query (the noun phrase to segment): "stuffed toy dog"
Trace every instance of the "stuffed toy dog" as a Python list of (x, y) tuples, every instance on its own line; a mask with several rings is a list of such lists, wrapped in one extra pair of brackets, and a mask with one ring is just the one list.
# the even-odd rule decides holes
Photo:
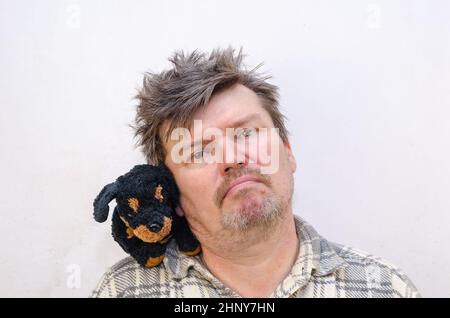
[(179, 250), (188, 256), (194, 256), (201, 252), (200, 244), (190, 230), (184, 217), (178, 216), (175, 210), (179, 203), (179, 191), (170, 170), (164, 165), (155, 166), (142, 164), (136, 166), (124, 175), (119, 177), (116, 181), (105, 186), (94, 200), (94, 219), (98, 222), (107, 221), (109, 209), (108, 205), (114, 198), (117, 204), (112, 215), (112, 235), (126, 253), (130, 254), (141, 266), (152, 267), (159, 265), (163, 259), (167, 244), (173, 236), (176, 240)]

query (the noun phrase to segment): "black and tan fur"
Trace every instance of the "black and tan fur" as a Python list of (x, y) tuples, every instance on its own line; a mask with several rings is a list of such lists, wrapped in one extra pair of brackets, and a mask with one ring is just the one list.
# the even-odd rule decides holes
[(114, 198), (117, 204), (114, 210), (112, 218), (112, 234), (114, 238), (125, 251), (137, 260), (142, 266), (151, 267), (159, 265), (163, 259), (167, 244), (174, 237), (180, 251), (190, 256), (197, 255), (201, 249), (199, 243), (189, 228), (185, 218), (177, 215), (175, 209), (179, 202), (179, 191), (170, 170), (164, 165), (154, 166), (145, 164), (136, 166), (124, 175), (119, 177), (116, 181), (105, 186), (94, 200), (94, 217), (97, 222), (103, 222), (107, 220), (109, 209), (108, 205)]

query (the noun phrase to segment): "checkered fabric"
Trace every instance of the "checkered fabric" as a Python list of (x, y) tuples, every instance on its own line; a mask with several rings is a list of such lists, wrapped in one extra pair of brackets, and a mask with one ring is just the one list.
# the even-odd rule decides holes
[[(298, 257), (290, 273), (279, 285), (271, 296), (276, 298), (299, 297), (355, 297), (359, 298), (372, 297), (421, 297), (413, 284), (404, 273), (392, 264), (382, 259), (359, 250), (330, 242), (322, 237), (306, 222), (295, 215), (296, 230), (300, 241)], [(162, 264), (154, 268), (143, 268), (131, 257), (126, 258), (111, 267), (103, 276), (90, 297), (168, 297), (174, 298), (189, 297), (240, 297), (237, 293), (225, 286), (205, 268), (199, 257), (189, 257), (179, 252), (173, 239), (168, 246), (165, 259)]]

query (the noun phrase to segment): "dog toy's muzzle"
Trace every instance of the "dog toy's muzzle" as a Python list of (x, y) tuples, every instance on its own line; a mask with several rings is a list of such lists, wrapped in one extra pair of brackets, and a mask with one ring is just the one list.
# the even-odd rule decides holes
[(133, 229), (125, 219), (121, 217), (122, 221), (124, 222), (127, 227), (127, 232), (130, 239), (133, 235), (145, 242), (150, 243), (154, 243), (163, 241), (167, 237), (168, 237), (171, 232), (172, 228), (172, 218), (164, 216), (162, 224), (157, 221), (153, 221), (146, 225), (140, 225)]
[(167, 236), (170, 234), (172, 227), (172, 219), (164, 216), (163, 224), (153, 223), (147, 226), (145, 225), (140, 225), (133, 231), (136, 236), (145, 242), (152, 243), (158, 242), (163, 240)]

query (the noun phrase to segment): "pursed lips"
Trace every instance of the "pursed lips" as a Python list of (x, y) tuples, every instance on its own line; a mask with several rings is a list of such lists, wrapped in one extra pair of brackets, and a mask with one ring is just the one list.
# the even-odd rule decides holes
[(228, 188), (224, 196), (224, 198), (226, 197), (231, 190), (233, 190), (233, 188), (241, 184), (245, 183), (252, 184), (257, 183), (261, 183), (263, 182), (259, 179), (255, 177), (251, 176), (242, 176), (232, 182)]

